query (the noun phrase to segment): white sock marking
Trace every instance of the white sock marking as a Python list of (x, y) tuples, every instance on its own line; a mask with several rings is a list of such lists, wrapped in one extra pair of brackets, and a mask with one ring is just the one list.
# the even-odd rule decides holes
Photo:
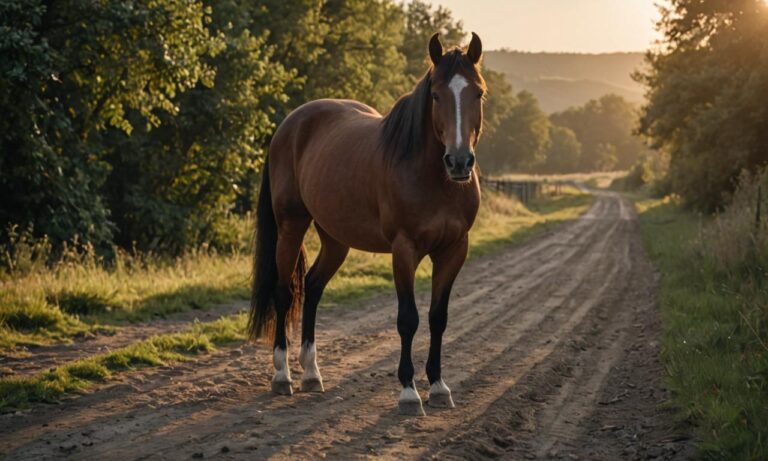
[(314, 342), (306, 342), (303, 343), (300, 351), (299, 360), (304, 370), (302, 381), (313, 380), (321, 380), (321, 376), (317, 364), (316, 359), (317, 357), (316, 346)]
[(462, 76), (456, 73), (448, 85), (453, 93), (455, 102), (456, 122), (456, 148), (460, 147), (462, 143), (461, 124), (461, 93), (464, 88), (468, 86), (467, 80)]
[(418, 393), (414, 388), (410, 387), (403, 387), (399, 399), (400, 402), (421, 402), (421, 399)]
[(430, 395), (450, 394), (450, 390), (442, 379), (440, 379), (432, 384), (429, 391)]
[(275, 347), (274, 351), (273, 362), (275, 369), (275, 374), (273, 378), (273, 382), (280, 382), (291, 381), (291, 376), (287, 361), (287, 350)]

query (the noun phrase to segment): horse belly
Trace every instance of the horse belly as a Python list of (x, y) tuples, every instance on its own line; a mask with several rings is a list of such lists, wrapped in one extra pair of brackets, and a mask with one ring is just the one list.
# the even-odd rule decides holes
[(314, 218), (318, 225), (332, 237), (345, 245), (358, 250), (377, 253), (391, 253), (391, 245), (384, 237), (380, 229), (376, 226), (367, 225), (363, 222), (357, 222), (343, 223), (332, 220), (325, 220), (322, 215)]
[[(302, 164), (299, 175), (299, 184), (303, 202), (315, 222), (334, 239), (352, 248), (370, 252), (387, 253), (391, 251), (391, 245), (384, 236), (377, 206), (375, 178), (366, 173), (366, 165), (361, 164), (361, 159), (337, 154), (332, 161), (322, 160), (323, 155), (317, 154), (318, 159), (307, 159)], [(330, 168), (326, 165), (337, 165)]]

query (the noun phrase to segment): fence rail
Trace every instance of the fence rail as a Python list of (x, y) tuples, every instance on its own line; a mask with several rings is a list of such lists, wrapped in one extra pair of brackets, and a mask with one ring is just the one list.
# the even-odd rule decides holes
[(544, 195), (558, 195), (562, 194), (562, 189), (564, 185), (576, 186), (574, 181), (547, 180), (547, 179), (522, 181), (480, 176), (480, 182), (481, 186), (489, 189), (515, 195), (522, 203), (527, 204), (532, 200)]

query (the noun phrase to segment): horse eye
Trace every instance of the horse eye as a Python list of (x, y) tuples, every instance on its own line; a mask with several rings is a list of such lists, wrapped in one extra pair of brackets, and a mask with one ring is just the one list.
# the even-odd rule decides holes
[(438, 101), (439, 99), (438, 95), (436, 95), (438, 94), (433, 92), (432, 94), (432, 98), (434, 101)]
[(477, 98), (480, 99), (484, 96), (484, 92), (483, 91), (480, 91), (479, 93), (478, 91)]

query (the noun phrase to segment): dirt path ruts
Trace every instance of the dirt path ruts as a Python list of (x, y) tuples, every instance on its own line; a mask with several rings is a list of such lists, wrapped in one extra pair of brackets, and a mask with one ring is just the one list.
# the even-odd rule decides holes
[[(468, 264), (456, 284), (444, 346), (444, 378), (454, 392), (455, 410), (427, 409), (427, 418), (400, 417), (395, 410), (399, 387), (395, 374), (399, 352), (393, 296), (379, 297), (354, 308), (321, 310), (318, 329), (319, 362), (327, 393), (277, 397), (268, 393), (272, 355), (262, 346), (245, 345), (195, 362), (133, 374), (122, 381), (56, 406), (37, 406), (32, 412), (0, 418), (0, 450), (11, 459), (48, 459), (70, 455), (74, 459), (179, 459), (194, 458), (249, 459), (326, 458), (589, 459), (688, 459), (692, 448), (673, 428), (670, 415), (658, 408), (668, 397), (660, 384), (662, 371), (658, 356), (654, 274), (641, 247), (634, 210), (616, 194), (601, 193), (590, 211), (574, 223), (522, 246)], [(414, 361), (419, 371), (417, 385), (425, 399), (428, 386), (423, 371), (428, 343), (425, 296), (420, 297), (422, 324), (414, 345)], [(295, 379), (301, 377), (293, 345), (291, 361)]]

